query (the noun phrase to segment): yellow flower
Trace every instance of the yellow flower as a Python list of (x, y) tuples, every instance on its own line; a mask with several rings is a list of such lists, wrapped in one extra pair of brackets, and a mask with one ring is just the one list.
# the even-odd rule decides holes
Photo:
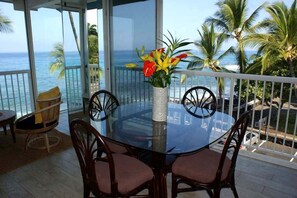
[(162, 59), (161, 58), (157, 59), (157, 71), (162, 70), (164, 70), (166, 73), (167, 74), (169, 73), (169, 69), (168, 69), (171, 64), (171, 58), (167, 56), (166, 57), (162, 62)]
[(125, 67), (128, 68), (135, 68), (136, 66), (136, 64), (134, 63), (129, 63), (125, 64)]
[(155, 59), (147, 54), (144, 55), (140, 57), (143, 61), (148, 61), (153, 62), (154, 60)]

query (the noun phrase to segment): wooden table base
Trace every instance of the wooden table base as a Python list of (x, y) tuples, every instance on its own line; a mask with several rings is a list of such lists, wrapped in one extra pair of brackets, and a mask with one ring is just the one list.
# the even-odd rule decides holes
[(14, 111), (10, 110), (0, 110), (0, 126), (2, 126), (4, 130), (4, 133), (7, 134), (6, 124), (7, 125), (9, 125), (11, 134), (12, 134), (13, 142), (15, 143), (16, 141), (14, 129), (14, 122), (16, 117), (16, 113)]

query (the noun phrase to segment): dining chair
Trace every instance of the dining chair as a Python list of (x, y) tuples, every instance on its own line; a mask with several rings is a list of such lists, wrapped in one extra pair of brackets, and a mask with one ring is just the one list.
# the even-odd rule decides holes
[[(90, 99), (88, 111), (90, 119), (94, 121), (99, 121), (99, 122), (107, 119), (115, 109), (119, 106), (119, 102), (115, 96), (110, 92), (106, 90), (99, 90), (92, 95)], [(132, 150), (128, 148), (123, 145), (117, 143), (103, 137), (108, 145), (112, 152), (119, 153), (127, 153), (133, 154)]]
[(205, 87), (201, 86), (196, 86), (187, 90), (183, 96), (181, 102), (189, 113), (196, 117), (203, 118), (209, 117), (209, 116), (213, 115), (217, 107), (217, 101), (215, 96), (211, 90)]
[[(62, 103), (61, 99), (61, 95), (59, 87), (55, 87), (47, 91), (39, 94), (36, 100), (36, 111), (25, 115), (19, 118), (15, 121), (15, 133), (26, 134), (27, 136), (25, 143), (25, 151), (28, 147), (35, 149), (45, 149), (50, 153), (50, 148), (57, 145), (60, 141), (60, 137), (52, 135), (50, 136), (47, 134), (51, 131), (58, 125), (60, 112), (60, 104)], [(37, 142), (44, 139), (45, 147)]]
[[(128, 197), (136, 194), (143, 190), (148, 189), (149, 191), (149, 197), (153, 197), (154, 185), (154, 175), (152, 169), (136, 158), (126, 155), (118, 153), (112, 153), (104, 138), (103, 139), (99, 132), (88, 123), (82, 120), (73, 120), (70, 125), (70, 131), (72, 142), (78, 158), (83, 179), (84, 193), (84, 198), (88, 197), (92, 194), (97, 197)], [(99, 150), (98, 149), (99, 147), (104, 149), (104, 155), (98, 154)]]
[(115, 96), (113, 94), (106, 90), (99, 90), (92, 95), (90, 99), (88, 111), (89, 113), (89, 117), (94, 121), (101, 121), (107, 119), (108, 116), (119, 106), (119, 102)]
[[(231, 188), (232, 191), (235, 197), (239, 197), (235, 185), (235, 170), (238, 153), (248, 125), (250, 117), (250, 112), (248, 111), (243, 114), (236, 122), (231, 129), (225, 143), (221, 153), (205, 148), (203, 150), (190, 154), (178, 157), (172, 166), (172, 197), (175, 198), (177, 193), (200, 190), (206, 190), (210, 197), (220, 197), (220, 192), (222, 188)], [(189, 186), (177, 188), (180, 183), (189, 185)]]

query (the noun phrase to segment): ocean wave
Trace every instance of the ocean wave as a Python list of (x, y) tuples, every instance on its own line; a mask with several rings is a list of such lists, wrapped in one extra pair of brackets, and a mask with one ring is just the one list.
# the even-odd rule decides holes
[(239, 65), (225, 65), (222, 67), (224, 67), (229, 70), (236, 71), (236, 72), (239, 71)]

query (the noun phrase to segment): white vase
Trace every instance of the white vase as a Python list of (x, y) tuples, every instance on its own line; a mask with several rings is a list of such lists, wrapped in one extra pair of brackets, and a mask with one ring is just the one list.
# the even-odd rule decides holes
[(163, 88), (159, 87), (153, 87), (153, 101), (152, 118), (155, 122), (156, 121), (162, 122), (167, 121), (168, 101), (168, 87)]

